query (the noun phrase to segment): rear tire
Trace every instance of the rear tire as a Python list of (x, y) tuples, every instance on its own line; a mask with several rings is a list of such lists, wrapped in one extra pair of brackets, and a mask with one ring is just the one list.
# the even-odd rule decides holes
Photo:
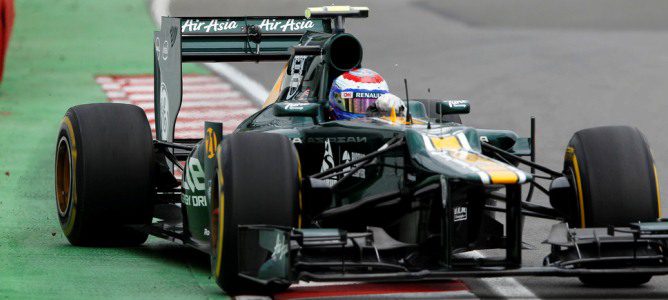
[(100, 103), (75, 106), (68, 110), (61, 124), (57, 141), (55, 175), (57, 212), (63, 232), (72, 245), (83, 246), (129, 246), (142, 244), (147, 238), (147, 234), (130, 229), (126, 225), (144, 225), (150, 223), (152, 210), (151, 202), (152, 192), (151, 176), (152, 154), (152, 140), (151, 131), (145, 114), (139, 107), (123, 104)]
[[(218, 203), (214, 204), (212, 250), (212, 269), (218, 285), (228, 294), (235, 295), (247, 293), (258, 294), (268, 294), (284, 290), (289, 287), (289, 282), (268, 286), (237, 276), (240, 268), (238, 264), (239, 250), (237, 246), (238, 236), (237, 226), (255, 224), (276, 225), (294, 227), (300, 227), (299, 211), (301, 202), (299, 159), (294, 145), (284, 136), (277, 134), (249, 132), (235, 134), (225, 138), (217, 150), (218, 170)], [(243, 255), (251, 256), (248, 249)], [(267, 258), (262, 255), (259, 260)], [(222, 235), (217, 234), (222, 231)]]
[[(643, 135), (638, 129), (626, 126), (607, 126), (587, 129), (576, 132), (568, 144), (564, 166), (564, 172), (575, 189), (575, 198), (569, 206), (567, 219), (572, 226), (583, 227), (605, 227), (609, 225), (627, 227), (633, 222), (656, 221), (660, 216), (659, 192), (655, 167), (649, 147)], [(579, 277), (581, 282), (587, 285), (598, 286), (634, 286), (643, 284), (651, 280), (651, 275), (613, 274), (609, 275), (588, 275)]]

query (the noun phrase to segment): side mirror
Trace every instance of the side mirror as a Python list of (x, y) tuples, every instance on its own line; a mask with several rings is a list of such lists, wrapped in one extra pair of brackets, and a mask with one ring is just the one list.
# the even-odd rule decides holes
[(314, 124), (318, 124), (317, 118), (319, 111), (320, 105), (317, 103), (307, 103), (285, 102), (274, 103), (274, 115), (280, 117), (309, 117), (313, 119)]
[(439, 115), (462, 114), (468, 114), (470, 111), (470, 104), (468, 100), (444, 100), (436, 105), (436, 111)]

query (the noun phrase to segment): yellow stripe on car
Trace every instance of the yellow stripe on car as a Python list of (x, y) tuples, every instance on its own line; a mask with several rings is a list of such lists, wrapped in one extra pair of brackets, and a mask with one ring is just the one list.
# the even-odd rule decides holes
[(462, 149), (462, 148), (461, 144), (456, 136), (448, 136), (444, 137), (432, 137), (430, 138), (433, 145), (435, 149), (440, 151), (449, 150), (454, 151)]
[(527, 178), (522, 175), (521, 171), (502, 163), (475, 152), (471, 148), (467, 141), (466, 137), (461, 133), (442, 136), (429, 136), (428, 144), (430, 142), (433, 147), (427, 147), (435, 151), (441, 153), (466, 164), (479, 171), (483, 183), (500, 184), (512, 184), (523, 183), (525, 179), (520, 182), (520, 178)]
[(504, 164), (497, 162), (479, 154), (470, 152), (458, 151), (453, 156), (474, 166), (489, 175), (492, 184), (514, 184), (519, 182), (519, 178), (516, 172)]
[(513, 184), (518, 183), (518, 176), (514, 172), (508, 171), (496, 171), (494, 172), (488, 172), (489, 175), (493, 184)]

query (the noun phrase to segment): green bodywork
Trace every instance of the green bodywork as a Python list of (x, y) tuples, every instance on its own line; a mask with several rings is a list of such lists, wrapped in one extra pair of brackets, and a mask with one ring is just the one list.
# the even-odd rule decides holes
[[(164, 18), (161, 31), (155, 33), (156, 39), (163, 41), (164, 47), (156, 47), (156, 109), (156, 124), (158, 139), (172, 141), (175, 118), (181, 101), (180, 63), (194, 61), (287, 60), (287, 67), (279, 77), (278, 93), (264, 108), (241, 123), (233, 134), (251, 131), (281, 134), (290, 139), (298, 150), (302, 174), (304, 178), (355, 160), (388, 146), (388, 142), (403, 138), (405, 147), (387, 152), (371, 163), (347, 176), (339, 175), (327, 178), (323, 182), (332, 187), (331, 199), (302, 199), (306, 203), (313, 201), (324, 202), (321, 210), (345, 206), (389, 191), (418, 189), (435, 184), (456, 186), (452, 208), (469, 207), (472, 211), (479, 210), (485, 198), (476, 199), (483, 186), (518, 185), (532, 180), (531, 175), (491, 157), (481, 147), (481, 140), (514, 154), (522, 156), (531, 154), (530, 141), (510, 131), (477, 129), (458, 124), (429, 118), (422, 100), (407, 100), (413, 123), (406, 123), (401, 115), (397, 120), (380, 115), (348, 120), (332, 120), (327, 98), (333, 80), (348, 69), (362, 66), (362, 50), (358, 40), (348, 33), (334, 32), (328, 20), (313, 19), (252, 17), (254, 18)], [(211, 232), (212, 201), (216, 196), (215, 147), (223, 138), (221, 124), (206, 123), (205, 138), (197, 143), (187, 159), (183, 182), (182, 206), (184, 210), (184, 234), (202, 250), (208, 251)], [(400, 222), (392, 232), (402, 241), (419, 243), (427, 233), (416, 224), (419, 217), (412, 213), (401, 213), (393, 217)], [(470, 112), (470, 104), (464, 100), (445, 100), (436, 105), (440, 114), (461, 114)], [(465, 249), (476, 236), (463, 226), (452, 239), (455, 246)], [(283, 24), (287, 31), (268, 25), (272, 22)], [(252, 34), (258, 27), (262, 29), (262, 37)], [(261, 247), (277, 246), (265, 241)], [(368, 222), (382, 224), (387, 220), (375, 220)], [(281, 232), (264, 234), (274, 237)], [(306, 234), (318, 234), (304, 229)], [(172, 47), (169, 41), (176, 41)]]
[[(327, 163), (328, 151), (331, 156), (331, 167), (344, 163), (379, 149), (395, 136), (405, 136), (407, 153), (398, 151), (383, 157), (382, 164), (363, 168), (335, 189), (331, 207), (346, 205), (367, 197), (406, 186), (413, 187), (424, 185), (442, 177), (449, 181), (458, 181), (478, 185), (491, 183), (481, 178), (480, 171), (459, 163), (452, 163), (442, 156), (429, 150), (425, 140), (426, 136), (446, 137), (456, 135), (463, 135), (470, 146), (470, 152), (487, 159), (480, 145), (481, 136), (493, 145), (519, 155), (529, 155), (530, 151), (528, 138), (519, 138), (513, 131), (501, 130), (477, 129), (455, 123), (431, 124), (431, 130), (425, 125), (388, 124), (381, 119), (373, 117), (350, 120), (326, 121), (321, 114), (316, 114), (311, 110), (325, 106), (321, 103), (305, 103), (277, 102), (256, 113), (240, 125), (235, 132), (258, 131), (281, 134), (293, 141), (299, 153), (304, 176), (309, 176), (324, 170), (323, 165)], [(205, 233), (210, 231), (209, 224), (210, 209), (184, 201), (188, 216), (188, 226), (193, 237), (204, 244), (208, 241)], [(188, 163), (188, 171), (194, 159), (200, 162), (208, 161), (204, 139), (196, 147)], [(207, 183), (207, 190), (198, 191), (191, 193), (188, 189), (184, 194), (184, 199), (206, 196), (206, 203), (211, 203), (212, 192), (208, 187), (212, 186)], [(413, 118), (417, 120), (427, 120), (427, 115), (420, 114), (416, 108)], [(302, 109), (292, 112), (285, 108), (288, 103), (296, 105)], [(404, 155), (408, 155), (414, 168), (404, 165)], [(525, 176), (518, 184), (531, 180), (531, 175), (518, 170)], [(213, 182), (212, 172), (206, 172), (205, 182)]]

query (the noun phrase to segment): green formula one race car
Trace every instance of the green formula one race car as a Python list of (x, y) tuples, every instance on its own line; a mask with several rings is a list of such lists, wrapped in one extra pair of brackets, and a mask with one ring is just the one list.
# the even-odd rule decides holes
[[(668, 222), (661, 219), (659, 187), (654, 163), (647, 141), (637, 129), (629, 127), (599, 127), (577, 131), (567, 146), (563, 170), (555, 171), (535, 163), (534, 122), (530, 137), (522, 138), (512, 131), (479, 129), (464, 126), (458, 116), (471, 110), (468, 100), (402, 99), (405, 109), (346, 119), (333, 119), (329, 94), (336, 77), (362, 66), (362, 45), (343, 28), (345, 18), (368, 16), (367, 7), (323, 7), (307, 9), (306, 17), (165, 17), (154, 37), (156, 140), (141, 108), (125, 104), (89, 104), (72, 107), (66, 113), (57, 138), (55, 177), (57, 210), (64, 234), (76, 246), (141, 245), (150, 235), (182, 243), (211, 255), (212, 274), (219, 286), (229, 294), (278, 292), (298, 281), (405, 281), (476, 277), (519, 276), (577, 276), (586, 284), (640, 285), (655, 275), (667, 274), (666, 249)], [(181, 64), (186, 62), (263, 61), (288, 61), (263, 108), (240, 124), (233, 134), (223, 135), (221, 123), (205, 122), (203, 140), (174, 139), (174, 129), (182, 98)], [(522, 266), (522, 232), (525, 217), (560, 220), (545, 237), (551, 248), (542, 266)], [(470, 257), (466, 251), (504, 248), (501, 257)], [(550, 207), (529, 203), (534, 191), (549, 195)], [(173, 174), (180, 169), (183, 180)]]

